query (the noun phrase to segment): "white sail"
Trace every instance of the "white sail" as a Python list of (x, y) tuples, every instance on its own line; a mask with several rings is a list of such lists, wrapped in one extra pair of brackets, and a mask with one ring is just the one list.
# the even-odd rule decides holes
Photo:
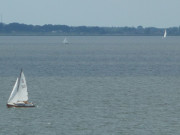
[(28, 95), (26, 81), (25, 77), (23, 72), (21, 70), (20, 77), (19, 79), (18, 77), (14, 86), (8, 101), (8, 103), (15, 103), (25, 101), (29, 100), (28, 99)]
[(8, 100), (8, 103), (14, 103), (18, 101), (17, 91), (18, 83), (18, 77), (17, 79), (14, 86), (12, 91)]
[(167, 34), (166, 30), (165, 29), (164, 36), (162, 37), (166, 38)]
[(26, 80), (23, 72), (21, 72), (19, 81), (18, 92), (18, 101), (27, 101), (28, 100), (28, 96), (27, 87)]
[(68, 44), (67, 38), (65, 36), (65, 39), (63, 41), (64, 44)]

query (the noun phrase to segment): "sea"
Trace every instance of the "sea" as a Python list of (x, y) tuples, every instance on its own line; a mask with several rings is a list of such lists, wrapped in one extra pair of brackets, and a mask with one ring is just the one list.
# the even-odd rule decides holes
[[(68, 44), (63, 44), (64, 36), (0, 36), (0, 135), (179, 135), (180, 133), (180, 41), (180, 37), (167, 36), (164, 40), (159, 36), (67, 36)], [(6, 104), (15, 82), (20, 73), (23, 68), (27, 83), (29, 95), (29, 101), (35, 104), (36, 108), (7, 108)]]

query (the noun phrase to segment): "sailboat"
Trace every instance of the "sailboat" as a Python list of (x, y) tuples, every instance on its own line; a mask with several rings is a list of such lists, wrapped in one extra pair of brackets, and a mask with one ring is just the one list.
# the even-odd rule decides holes
[(63, 41), (63, 44), (68, 44), (69, 43), (66, 37), (65, 37)]
[(166, 38), (167, 34), (166, 30), (165, 29), (163, 38)]
[(28, 102), (28, 94), (26, 80), (23, 72), (21, 68), (21, 70), (19, 78), (17, 78), (12, 91), (9, 98), (7, 103), (7, 107), (34, 107), (36, 106), (32, 103)]

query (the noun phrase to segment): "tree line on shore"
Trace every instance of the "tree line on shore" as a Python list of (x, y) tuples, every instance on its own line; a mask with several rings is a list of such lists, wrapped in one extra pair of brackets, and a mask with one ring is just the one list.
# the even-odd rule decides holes
[(166, 30), (169, 36), (180, 36), (180, 26), (178, 27), (160, 28), (152, 27), (148, 27), (144, 28), (143, 26), (133, 27), (108, 27), (88, 26), (77, 26), (57, 25), (48, 24), (44, 25), (32, 25), (16, 23), (12, 23), (8, 24), (0, 23), (0, 35), (77, 35), (81, 36), (86, 35), (107, 35), (134, 36), (162, 36), (166, 28)]

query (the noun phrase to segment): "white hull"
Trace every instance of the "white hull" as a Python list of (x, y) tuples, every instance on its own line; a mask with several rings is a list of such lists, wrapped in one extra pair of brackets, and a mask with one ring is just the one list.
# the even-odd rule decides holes
[(7, 104), (7, 107), (35, 107), (35, 105), (31, 103), (26, 104), (24, 103), (17, 103), (13, 104)]

